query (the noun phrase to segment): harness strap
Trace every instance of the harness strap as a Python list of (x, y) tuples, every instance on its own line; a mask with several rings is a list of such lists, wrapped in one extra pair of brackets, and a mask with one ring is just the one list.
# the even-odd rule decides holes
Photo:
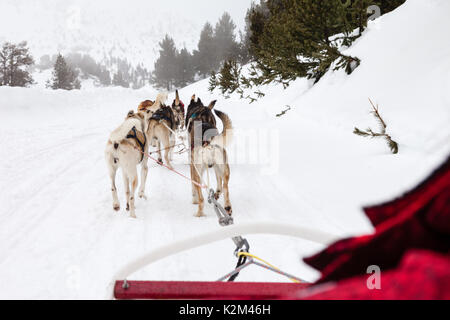
[(164, 120), (169, 122), (170, 123), (170, 127), (172, 128), (174, 124), (171, 118), (165, 115), (157, 114), (156, 114), (154, 115), (149, 119), (151, 120), (159, 121), (159, 122)]
[(141, 161), (143, 160), (144, 156), (145, 147), (146, 143), (147, 143), (145, 134), (143, 134), (144, 140), (143, 142), (140, 140), (137, 134), (137, 130), (134, 126), (131, 130), (132, 134), (129, 133), (126, 137), (128, 139), (133, 139), (137, 142), (140, 147), (143, 154), (142, 153)]

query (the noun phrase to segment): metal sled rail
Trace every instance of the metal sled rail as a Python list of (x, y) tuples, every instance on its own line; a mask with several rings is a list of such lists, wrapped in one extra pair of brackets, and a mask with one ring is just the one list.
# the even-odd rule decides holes
[[(154, 299), (176, 299), (181, 297), (197, 299), (204, 298), (213, 298), (210, 292), (216, 290), (224, 290), (223, 292), (230, 292), (238, 294), (236, 297), (240, 296), (253, 288), (257, 288), (257, 284), (246, 285), (247, 290), (238, 295), (241, 284), (226, 284), (219, 282), (211, 282), (206, 284), (197, 282), (195, 286), (185, 287), (190, 282), (147, 282), (125, 281), (129, 276), (141, 269), (157, 261), (181, 252), (203, 246), (208, 244), (242, 235), (261, 234), (267, 234), (289, 236), (321, 244), (326, 245), (339, 239), (339, 236), (308, 228), (289, 225), (268, 223), (252, 223), (254, 224), (235, 225), (178, 241), (158, 248), (124, 266), (114, 277), (109, 286), (109, 298), (122, 299), (143, 299), (147, 298)], [(181, 284), (183, 287), (185, 297), (177, 290), (172, 291), (172, 295), (164, 297), (160, 294), (172, 286), (180, 286)], [(306, 286), (303, 284), (290, 284), (289, 288), (292, 286), (298, 290), (299, 286)], [(283, 293), (285, 289), (285, 284), (282, 286), (277, 286)], [(266, 291), (260, 291), (258, 297), (262, 299), (265, 297), (260, 295)], [(222, 292), (217, 291), (216, 298), (221, 295)], [(188, 288), (191, 288), (191, 294), (188, 294)], [(155, 291), (155, 295), (150, 293)], [(230, 288), (236, 288), (232, 291)], [(198, 291), (196, 296), (195, 291)]]

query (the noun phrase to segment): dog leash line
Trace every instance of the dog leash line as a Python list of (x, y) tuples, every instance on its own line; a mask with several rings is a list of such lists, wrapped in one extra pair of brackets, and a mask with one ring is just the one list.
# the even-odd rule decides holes
[(185, 175), (168, 166), (154, 158), (149, 154), (147, 154), (137, 148), (135, 148), (136, 150), (145, 155), (150, 159), (157, 163), (158, 164), (173, 172), (187, 180), (199, 187), (203, 189), (207, 189), (208, 187), (205, 185), (200, 184), (194, 181)]

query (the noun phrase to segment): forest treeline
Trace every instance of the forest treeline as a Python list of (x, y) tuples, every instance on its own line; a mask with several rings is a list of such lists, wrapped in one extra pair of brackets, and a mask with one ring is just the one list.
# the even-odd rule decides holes
[[(281, 83), (287, 87), (292, 80), (303, 77), (317, 81), (329, 70), (344, 69), (349, 74), (361, 64), (360, 58), (344, 54), (343, 51), (361, 36), (367, 26), (368, 20), (390, 12), (407, 0), (329, 0), (325, 1), (309, 0), (261, 0), (253, 3), (246, 13), (245, 28), (242, 32), (236, 33), (236, 27), (229, 14), (225, 13), (213, 27), (209, 22), (204, 25), (196, 50), (189, 52), (185, 48), (177, 49), (172, 38), (168, 34), (160, 43), (160, 56), (155, 65), (152, 81), (158, 86), (170, 90), (177, 87), (182, 87), (192, 82), (210, 76), (210, 90), (219, 89), (225, 96), (237, 91), (243, 98), (244, 90), (273, 82)], [(261, 96), (262, 92), (256, 91), (254, 95), (245, 96), (253, 100)], [(248, 69), (243, 75), (242, 66), (249, 63)]]
[[(330, 69), (336, 70), (343, 69), (350, 75), (361, 63), (360, 57), (345, 54), (345, 49), (361, 36), (367, 26), (368, 20), (392, 11), (407, 0), (260, 0), (251, 4), (246, 14), (244, 30), (238, 32), (235, 23), (226, 11), (214, 25), (207, 21), (203, 27), (196, 49), (191, 51), (185, 48), (178, 48), (170, 35), (166, 35), (159, 43), (160, 51), (152, 72), (141, 64), (134, 66), (125, 59), (110, 57), (100, 63), (87, 54), (72, 53), (64, 56), (58, 54), (42, 56), (36, 64), (25, 42), (14, 44), (7, 42), (0, 46), (0, 86), (28, 86), (34, 83), (32, 72), (37, 68), (41, 70), (53, 68), (52, 77), (46, 86), (55, 89), (78, 89), (82, 79), (93, 79), (97, 86), (118, 86), (137, 89), (149, 84), (169, 90), (183, 87), (200, 79), (209, 78), (209, 88), (212, 92), (217, 89), (226, 96), (235, 92), (253, 101), (265, 94), (254, 88), (272, 82), (281, 83), (285, 86), (297, 78), (307, 78), (317, 82)], [(243, 93), (252, 88), (253, 94)], [(245, 72), (241, 71), (246, 64)]]

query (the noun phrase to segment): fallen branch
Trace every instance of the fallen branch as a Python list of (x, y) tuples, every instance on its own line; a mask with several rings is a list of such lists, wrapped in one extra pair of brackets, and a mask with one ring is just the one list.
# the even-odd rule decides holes
[(289, 111), (291, 110), (291, 106), (287, 105), (286, 106), (287, 109), (284, 110), (280, 113), (276, 115), (276, 117), (280, 117), (284, 115)]
[(381, 132), (378, 133), (369, 128), (366, 130), (360, 130), (356, 126), (353, 133), (360, 136), (374, 138), (384, 138), (388, 144), (390, 149), (393, 154), (397, 154), (399, 150), (398, 143), (392, 139), (390, 135), (386, 133), (387, 126), (385, 122), (381, 116), (379, 112), (379, 105), (375, 106), (371, 99), (369, 97), (369, 101), (372, 105), (373, 111), (371, 112), (379, 123)]

